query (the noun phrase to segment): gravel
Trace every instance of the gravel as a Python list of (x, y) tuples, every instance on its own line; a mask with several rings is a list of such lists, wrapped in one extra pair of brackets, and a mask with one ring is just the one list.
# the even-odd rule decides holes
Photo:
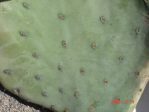
[(12, 97), (2, 91), (0, 91), (0, 112), (43, 112), (45, 111), (41, 111), (27, 105), (20, 103), (19, 101)]

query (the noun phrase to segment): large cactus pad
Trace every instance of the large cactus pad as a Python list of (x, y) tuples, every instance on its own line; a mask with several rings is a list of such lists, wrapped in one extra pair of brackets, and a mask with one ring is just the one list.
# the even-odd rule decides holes
[(56, 110), (59, 112), (131, 112), (135, 106), (145, 86), (147, 79), (147, 74), (141, 72), (144, 65), (147, 64), (148, 30), (145, 7), (143, 1), (139, 0), (13, 0), (0, 3), (0, 81), (4, 87), (13, 93), (28, 101)]

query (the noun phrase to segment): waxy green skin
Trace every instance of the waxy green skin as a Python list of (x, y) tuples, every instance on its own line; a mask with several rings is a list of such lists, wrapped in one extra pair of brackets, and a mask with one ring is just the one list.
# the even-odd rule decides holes
[(112, 104), (112, 100), (118, 98), (122, 101), (128, 100), (132, 100), (136, 93), (141, 88), (138, 88), (141, 83), (137, 73), (140, 71), (147, 59), (147, 47), (146, 43), (148, 31), (148, 27), (144, 20), (144, 15), (146, 13), (143, 1), (139, 0), (12, 0), (0, 4), (0, 81), (4, 87), (13, 93), (28, 101), (41, 105), (48, 108), (52, 108), (60, 112), (128, 112), (128, 110), (133, 110), (135, 105), (128, 103), (126, 104), (122, 103), (118, 105)]

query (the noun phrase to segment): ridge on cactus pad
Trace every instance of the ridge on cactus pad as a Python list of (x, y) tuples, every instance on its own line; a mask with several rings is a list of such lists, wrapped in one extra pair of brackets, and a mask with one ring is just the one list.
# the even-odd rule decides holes
[(26, 100), (40, 105), (47, 108), (55, 110), (59, 112), (132, 112), (136, 105), (143, 91), (148, 80), (148, 54), (149, 48), (148, 33), (148, 25), (146, 20), (147, 12), (143, 0), (12, 0), (4, 2), (0, 2), (0, 83), (11, 92)]

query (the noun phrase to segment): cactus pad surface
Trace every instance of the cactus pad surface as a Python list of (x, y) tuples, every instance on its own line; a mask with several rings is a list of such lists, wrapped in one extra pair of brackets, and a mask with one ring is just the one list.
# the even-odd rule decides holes
[(3, 86), (13, 93), (26, 100), (60, 112), (132, 112), (143, 90), (148, 79), (148, 75), (143, 68), (147, 67), (148, 47), (148, 26), (145, 20), (146, 12), (143, 1), (139, 0), (13, 0), (0, 3), (0, 81)]

